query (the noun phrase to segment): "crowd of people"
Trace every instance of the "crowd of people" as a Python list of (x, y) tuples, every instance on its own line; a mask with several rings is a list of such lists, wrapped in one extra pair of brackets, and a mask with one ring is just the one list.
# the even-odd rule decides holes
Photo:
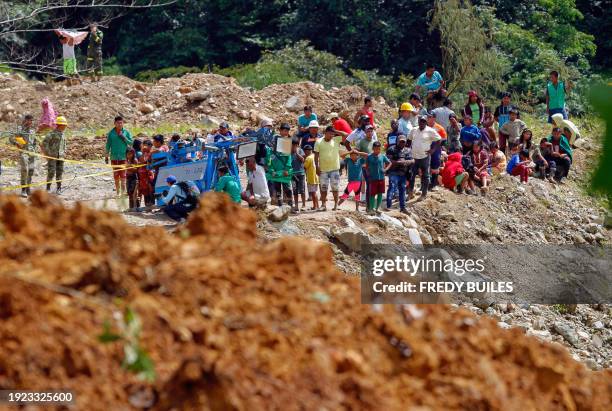
[[(356, 211), (363, 207), (371, 215), (390, 209), (396, 201), (401, 212), (406, 213), (408, 201), (415, 197), (416, 181), (420, 181), (419, 201), (427, 197), (428, 193), (441, 187), (469, 195), (486, 195), (495, 175), (508, 173), (526, 184), (534, 175), (560, 185), (567, 176), (572, 163), (572, 146), (578, 135), (574, 129), (553, 125), (550, 135), (536, 138), (521, 118), (510, 93), (504, 93), (497, 107), (492, 111), (475, 90), (469, 92), (464, 106), (456, 112), (444, 88), (444, 79), (434, 67), (429, 67), (418, 79), (416, 92), (400, 105), (397, 117), (390, 122), (391, 131), (384, 138), (376, 133), (380, 129), (371, 97), (365, 97), (363, 105), (352, 118), (344, 118), (337, 113), (328, 113), (329, 124), (321, 126), (312, 106), (305, 106), (294, 127), (284, 122), (276, 130), (272, 121), (265, 119), (260, 126), (276, 139), (286, 139), (290, 151), (276, 151), (277, 144), (258, 144), (255, 155), (243, 161), (248, 181), (244, 190), (226, 166), (219, 167), (215, 190), (226, 193), (237, 203), (244, 201), (251, 207), (262, 207), (270, 202), (277, 205), (288, 204), (294, 213), (306, 210), (325, 211), (330, 203), (332, 211), (353, 196)], [(204, 137), (197, 134), (184, 138), (175, 134), (167, 144), (163, 134), (143, 139), (134, 138), (125, 127), (123, 118), (118, 116), (106, 137), (106, 159), (114, 168), (115, 193), (129, 196), (129, 207), (152, 206), (155, 202), (156, 169), (148, 167), (155, 152), (169, 152), (179, 141), (200, 139), (205, 145), (236, 138), (225, 121)], [(44, 99), (42, 116), (38, 129), (34, 129), (32, 116), (26, 115), (19, 131), (10, 140), (23, 151), (20, 160), (23, 186), (31, 183), (34, 159), (26, 153), (36, 150), (35, 132), (47, 132), (40, 148), (48, 161), (47, 190), (51, 190), (51, 182), (58, 179), (56, 192), (60, 193), (66, 144), (64, 132), (68, 124), (64, 117), (55, 115), (51, 103)], [(173, 175), (166, 178), (169, 189), (159, 201), (169, 216), (178, 220), (185, 217), (195, 207), (200, 193), (196, 183), (179, 181)], [(565, 97), (567, 90), (557, 72), (553, 71), (546, 91), (549, 122), (559, 124), (566, 120)], [(347, 185), (340, 187), (341, 173), (346, 173)], [(29, 196), (29, 187), (24, 187), (21, 195)]]

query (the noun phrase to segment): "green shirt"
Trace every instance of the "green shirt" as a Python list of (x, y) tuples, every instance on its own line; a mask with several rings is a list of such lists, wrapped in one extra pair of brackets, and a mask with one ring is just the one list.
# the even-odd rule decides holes
[(110, 160), (126, 160), (126, 152), (128, 148), (132, 145), (133, 139), (129, 131), (125, 129), (122, 129), (122, 132), (126, 140), (121, 139), (114, 128), (107, 134), (106, 153), (110, 153)]
[(63, 132), (56, 129), (54, 129), (46, 136), (42, 143), (42, 147), (46, 155), (52, 157), (59, 158), (63, 158), (65, 154), (66, 148), (66, 140)]
[(215, 186), (215, 192), (223, 192), (228, 194), (233, 202), (237, 203), (241, 203), (241, 192), (240, 187), (238, 183), (235, 178), (228, 174), (227, 174), (219, 178)]
[[(287, 183), (291, 183), (293, 172), (292, 160), (290, 155), (279, 153), (267, 148), (266, 153), (266, 162), (267, 168), (266, 177), (268, 181)], [(286, 177), (284, 174), (285, 170), (287, 173)]]
[(563, 109), (565, 106), (565, 87), (564, 82), (558, 81), (556, 88), (550, 81), (548, 84), (547, 89), (549, 100), (549, 109)]
[(368, 154), (372, 152), (372, 148), (373, 146), (374, 140), (369, 140), (366, 138), (362, 138), (357, 144), (357, 149), (359, 152), (368, 153)]
[(473, 123), (476, 124), (480, 123), (481, 114), (479, 105), (476, 103), (472, 104), (470, 104), (470, 107), (472, 114)]

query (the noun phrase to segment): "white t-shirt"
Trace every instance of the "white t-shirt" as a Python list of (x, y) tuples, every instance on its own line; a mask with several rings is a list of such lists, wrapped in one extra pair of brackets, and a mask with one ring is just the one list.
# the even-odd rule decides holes
[(442, 106), (437, 108), (431, 111), (436, 115), (436, 122), (443, 126), (445, 130), (449, 127), (450, 123), (449, 116), (454, 113), (454, 111), (446, 106)]
[(63, 59), (68, 59), (75, 58), (75, 50), (73, 45), (63, 44), (62, 43)]
[(426, 126), (422, 131), (418, 127), (413, 129), (409, 134), (408, 139), (412, 141), (412, 155), (414, 159), (423, 159), (428, 156), (427, 151), (431, 149), (431, 144), (436, 141), (441, 140), (441, 136), (436, 132), (436, 130), (428, 126)]
[(248, 184), (252, 184), (253, 195), (262, 199), (269, 199), (270, 195), (268, 187), (264, 168), (257, 163), (256, 168), (253, 172), (249, 171), (247, 173), (248, 180)]

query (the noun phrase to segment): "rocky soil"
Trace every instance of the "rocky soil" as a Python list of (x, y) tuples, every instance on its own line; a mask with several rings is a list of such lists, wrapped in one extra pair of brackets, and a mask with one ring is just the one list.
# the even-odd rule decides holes
[[(309, 82), (273, 85), (259, 91), (253, 91), (239, 86), (235, 79), (213, 74), (189, 74), (179, 78), (162, 79), (154, 84), (140, 83), (122, 76), (107, 76), (97, 83), (86, 82), (80, 85), (69, 87), (61, 83), (47, 83), (24, 80), (17, 75), (0, 74), (0, 126), (10, 126), (21, 113), (29, 112), (38, 117), (41, 110), (39, 101), (46, 96), (53, 102), (58, 112), (67, 117), (73, 128), (82, 133), (96, 131), (101, 127), (110, 129), (114, 116), (122, 114), (132, 126), (153, 127), (160, 124), (185, 124), (196, 125), (200, 123), (207, 127), (224, 120), (235, 126), (256, 126), (265, 118), (272, 118), (278, 123), (285, 121), (293, 123), (305, 104), (311, 105), (324, 124), (330, 112), (339, 112), (351, 120), (355, 111), (361, 107), (365, 93), (361, 88), (355, 86), (326, 89), (321, 85)], [(395, 110), (379, 98), (374, 106), (382, 118), (389, 118)]]
[[(263, 243), (257, 240), (256, 215), (220, 196), (205, 195), (200, 208), (175, 235), (158, 228), (129, 226), (116, 213), (95, 211), (79, 205), (67, 210), (59, 201), (37, 192), (29, 205), (14, 197), (0, 196), (0, 220), (3, 233), (0, 244), (0, 386), (35, 389), (66, 388), (74, 390), (78, 409), (102, 410), (113, 409), (187, 410), (196, 409), (277, 409), (300, 404), (315, 409), (516, 409), (610, 409), (612, 371), (591, 371), (571, 357), (565, 348), (525, 335), (521, 329), (500, 329), (496, 320), (440, 305), (420, 306), (371, 306), (354, 303), (359, 295), (359, 279), (340, 272), (332, 263), (332, 250), (323, 242), (301, 238), (283, 238)], [(119, 318), (118, 311), (127, 304), (140, 316), (143, 330), (140, 344), (154, 362), (157, 379), (147, 384), (122, 367), (123, 342), (103, 344), (98, 339), (105, 321)]]

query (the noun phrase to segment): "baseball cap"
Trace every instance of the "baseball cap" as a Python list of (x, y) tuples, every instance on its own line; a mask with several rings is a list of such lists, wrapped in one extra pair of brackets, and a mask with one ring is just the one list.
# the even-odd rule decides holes
[(419, 121), (427, 121), (428, 116), (426, 115), (423, 115), (419, 116)]
[(166, 182), (169, 183), (173, 184), (176, 183), (177, 179), (174, 175), (170, 175), (166, 178)]
[(367, 124), (369, 125), (366, 125), (365, 130), (367, 130), (374, 129), (374, 128), (371, 124)]
[(310, 121), (310, 122), (308, 127), (311, 128), (319, 128), (319, 124), (317, 120), (314, 120)]
[(407, 141), (407, 137), (406, 136), (402, 134), (403, 135), (399, 135), (398, 137), (398, 141)]
[(225, 122), (221, 122), (219, 125), (220, 128), (224, 128), (228, 129), (229, 128), (229, 124), (228, 123), (224, 121)]
[(336, 112), (333, 112), (329, 114), (329, 118), (332, 119), (340, 117), (338, 116), (340, 115)]
[(436, 114), (432, 111), (428, 111), (426, 116), (428, 117), (432, 117), (435, 118), (436, 116)]

